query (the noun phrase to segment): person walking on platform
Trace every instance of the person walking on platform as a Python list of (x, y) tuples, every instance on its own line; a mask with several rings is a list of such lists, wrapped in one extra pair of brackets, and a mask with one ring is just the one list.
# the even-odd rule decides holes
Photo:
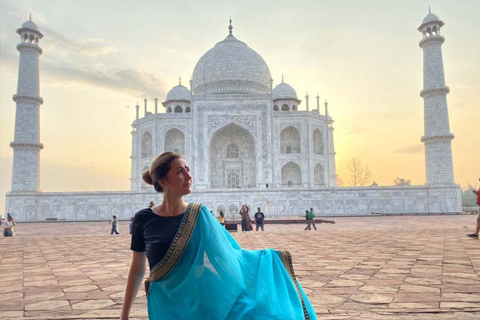
[[(479, 238), (480, 226), (480, 186), (477, 190), (473, 190), (477, 197), (477, 205), (479, 205), (476, 223), (476, 228), (475, 232), (471, 234), (467, 234), (467, 236), (471, 238), (477, 239)], [(480, 182), (480, 177), (479, 180)]]
[(314, 217), (313, 208), (310, 208), (307, 213), (308, 224), (305, 230), (311, 230), (311, 226), (313, 225), (313, 227), (316, 231), (317, 229), (314, 221)]

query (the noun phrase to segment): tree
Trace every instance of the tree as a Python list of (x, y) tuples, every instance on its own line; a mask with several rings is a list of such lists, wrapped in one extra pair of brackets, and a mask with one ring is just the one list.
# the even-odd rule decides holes
[(357, 186), (363, 186), (367, 185), (370, 181), (372, 177), (372, 173), (368, 166), (363, 166), (359, 158), (355, 157), (349, 161), (348, 168), (351, 174), (350, 179), (351, 184), (356, 187)]
[(344, 182), (342, 178), (339, 176), (337, 176), (337, 185), (338, 187), (342, 187), (344, 186)]
[(405, 180), (407, 179), (397, 177), (394, 181), (394, 185), (397, 186), (410, 186), (411, 184), (411, 180)]

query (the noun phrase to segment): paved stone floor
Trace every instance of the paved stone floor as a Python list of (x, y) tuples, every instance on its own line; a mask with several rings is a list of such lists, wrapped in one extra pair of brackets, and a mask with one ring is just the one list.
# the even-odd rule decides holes
[[(451, 216), (419, 216), (336, 218), (336, 224), (320, 224), (317, 231), (303, 231), (304, 225), (266, 225), (265, 233), (232, 233), (238, 242), (246, 249), (270, 247), (289, 250), (293, 256), (296, 273), (312, 302), (320, 319), (379, 319), (384, 320), (423, 319), (480, 319), (480, 242), (464, 236), (474, 228), (475, 215), (455, 215)], [(17, 236), (13, 238), (0, 238), (0, 319), (16, 320), (51, 319), (118, 319), (130, 260), (129, 241), (127, 222), (120, 223), (121, 236), (110, 236), (108, 222), (70, 223), (19, 223), (16, 229)], [(135, 303), (131, 319), (139, 320), (147, 319), (145, 293), (141, 291)]]

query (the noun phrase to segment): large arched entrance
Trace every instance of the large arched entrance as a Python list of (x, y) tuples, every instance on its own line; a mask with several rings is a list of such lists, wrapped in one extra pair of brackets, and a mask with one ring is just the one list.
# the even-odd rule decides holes
[(255, 140), (248, 130), (234, 123), (231, 123), (214, 133), (210, 141), (210, 184), (211, 188), (242, 188), (255, 187), (256, 181)]

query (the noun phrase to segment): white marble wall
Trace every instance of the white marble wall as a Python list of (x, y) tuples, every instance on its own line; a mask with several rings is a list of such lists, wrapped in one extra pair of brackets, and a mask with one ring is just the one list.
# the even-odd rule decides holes
[[(325, 216), (371, 216), (372, 214), (455, 213), (461, 212), (461, 191), (459, 185), (434, 186), (376, 187), (299, 189), (291, 190), (256, 189), (196, 191), (185, 198), (190, 202), (201, 202), (215, 212), (223, 209), (227, 214), (227, 219), (239, 218), (231, 213), (231, 207), (238, 208), (244, 203), (254, 208), (260, 206), (268, 218), (288, 217), (300, 217), (307, 208), (313, 207), (318, 217)], [(7, 212), (11, 213), (17, 221), (40, 221), (49, 218), (72, 220), (107, 220), (114, 214), (123, 219), (128, 219), (137, 211), (148, 206), (149, 201), (160, 203), (163, 195), (156, 193), (151, 189), (147, 191), (127, 192), (96, 192), (7, 194), (6, 200)]]

